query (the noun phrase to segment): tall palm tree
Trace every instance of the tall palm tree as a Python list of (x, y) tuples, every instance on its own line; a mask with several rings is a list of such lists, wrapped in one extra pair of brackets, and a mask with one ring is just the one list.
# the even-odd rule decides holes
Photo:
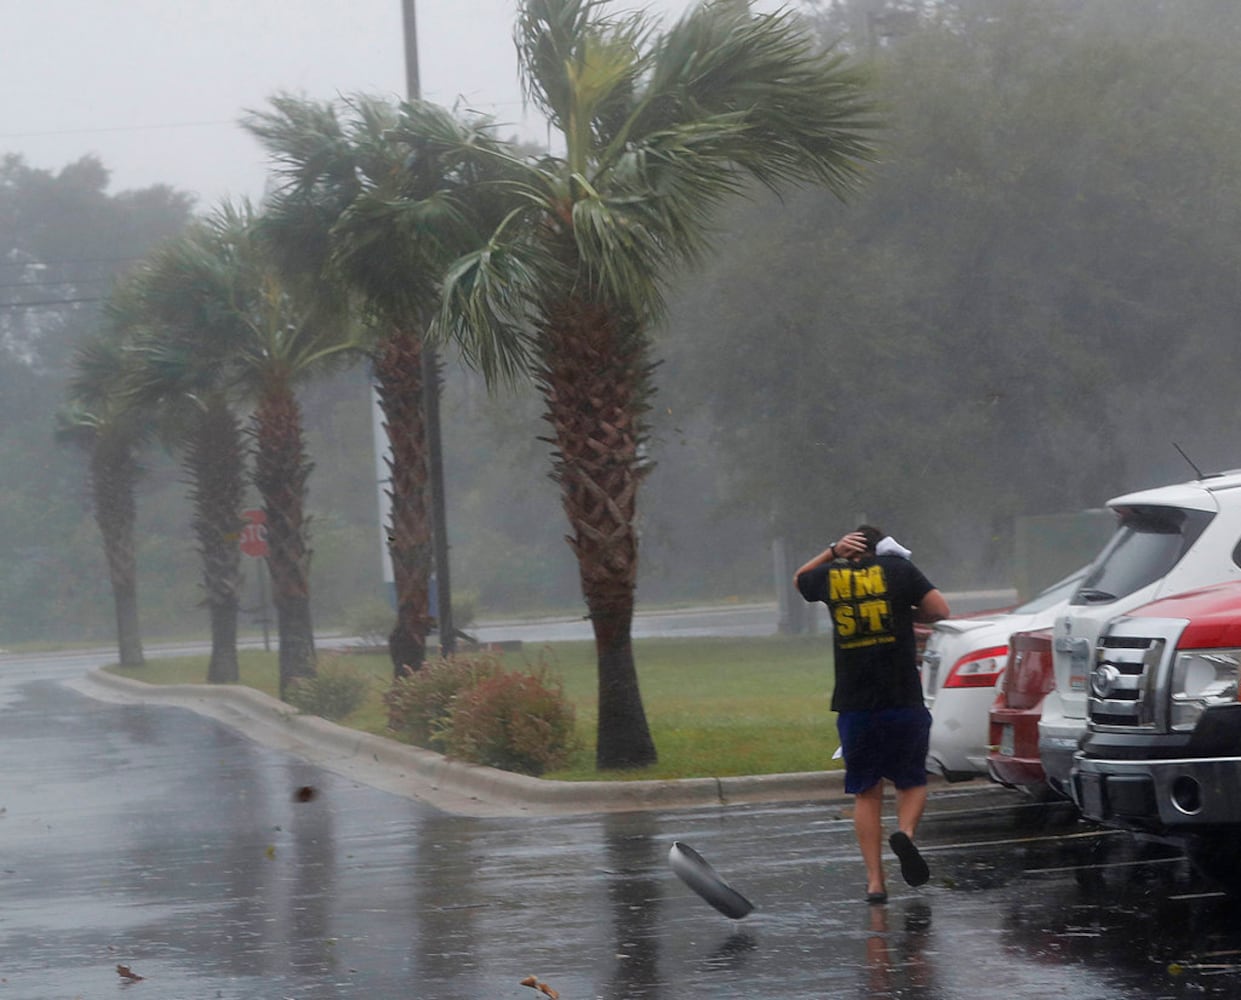
[(648, 468), (644, 447), (653, 382), (650, 329), (660, 314), (668, 276), (711, 249), (711, 211), (756, 182), (774, 189), (786, 183), (815, 183), (842, 197), (861, 181), (863, 164), (874, 156), (869, 136), (877, 124), (862, 78), (833, 53), (823, 53), (793, 14), (751, 15), (745, 2), (702, 3), (660, 35), (644, 14), (609, 15), (609, 0), (522, 0), (515, 34), (525, 94), (559, 132), (561, 153), (509, 164), (503, 189), (512, 210), (481, 245), (450, 268), (443, 296), (442, 333), (466, 345), (467, 354), (487, 372), (505, 345), (527, 347), (554, 438), (553, 477), (559, 483), (585, 601), (593, 624), (598, 660), (598, 767), (639, 767), (657, 760), (638, 686), (631, 637), (638, 559), (637, 490)]
[(293, 680), (314, 675), (316, 661), (310, 605), (310, 550), (305, 511), (308, 478), (313, 467), (305, 450), (298, 384), (334, 365), (348, 362), (357, 346), (348, 334), (349, 325), (335, 297), (302, 295), (280, 276), (257, 232), (255, 212), (245, 203), (224, 203), (166, 248), (143, 294), (153, 323), (158, 323), (166, 334), (160, 357), (190, 356), (195, 367), (214, 366), (221, 390), (237, 393), (255, 403), (249, 429), (254, 449), (254, 482), (265, 508), (269, 552), (267, 559), (277, 616), (281, 696)]
[(154, 411), (161, 435), (180, 454), (192, 508), (192, 524), (203, 569), (204, 602), (210, 619), (211, 645), (207, 674), (208, 683), (236, 683), (239, 679), (237, 634), (242, 578), (238, 535), (245, 492), (245, 442), (240, 419), (234, 411), (220, 365), (203, 358), (204, 351), (186, 350), (198, 335), (210, 332), (199, 328), (194, 306), (181, 297), (180, 251), (171, 242), (153, 252), (112, 295), (107, 307), (116, 327), (127, 330), (129, 359), (121, 380), (123, 397)]
[(289, 270), (332, 284), (343, 284), (360, 301), (373, 333), (369, 352), (387, 440), (390, 521), (386, 528), (395, 586), (396, 620), (388, 642), (395, 677), (423, 665), (431, 626), (429, 580), (432, 568), (432, 531), (428, 500), (428, 449), (424, 347), (425, 332), (439, 305), (439, 288), (447, 262), (480, 237), (474, 218), (485, 202), (479, 182), (503, 160), (486, 152), (498, 148), (485, 121), (467, 122), (432, 104), (418, 101), (397, 106), (372, 97), (354, 96), (341, 106), (280, 95), (272, 99), (271, 111), (251, 113), (244, 124), (270, 151), (282, 182), (266, 203), (262, 224)]
[(119, 659), (122, 666), (139, 666), (145, 662), (138, 613), (137, 578), (134, 538), (136, 515), (135, 490), (144, 470), (137, 455), (150, 437), (149, 414), (125, 403), (118, 389), (127, 361), (121, 338), (113, 333), (103, 333), (84, 342), (74, 354), (74, 371), (69, 388), (69, 404), (57, 416), (56, 440), (81, 447), (89, 456), (89, 481), (95, 518), (101, 534), (114, 602)]

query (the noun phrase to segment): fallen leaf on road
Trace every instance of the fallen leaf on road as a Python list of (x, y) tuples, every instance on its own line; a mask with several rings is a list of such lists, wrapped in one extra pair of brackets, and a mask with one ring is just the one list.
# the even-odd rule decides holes
[(122, 964), (118, 964), (116, 968), (118, 975), (127, 980), (132, 981), (141, 981), (146, 978), (134, 972), (126, 965)]

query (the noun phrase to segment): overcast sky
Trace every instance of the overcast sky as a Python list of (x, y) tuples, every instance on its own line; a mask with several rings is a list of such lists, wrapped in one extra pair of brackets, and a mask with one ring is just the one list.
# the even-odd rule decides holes
[[(91, 152), (112, 172), (112, 191), (164, 183), (195, 193), (204, 208), (228, 195), (261, 196), (265, 175), (263, 151), (236, 123), (246, 109), (262, 108), (273, 93), (287, 91), (319, 99), (360, 92), (403, 97), (404, 65), (401, 0), (0, 0), (0, 152), (20, 152), (31, 165), (55, 170)], [(511, 123), (514, 131), (530, 137), (544, 134), (539, 123), (523, 114), (511, 35), (518, 0), (417, 0), (420, 69), (423, 97), (445, 105), (460, 102)], [(685, 10), (692, 0), (615, 1), (617, 10), (643, 6), (668, 19)]]

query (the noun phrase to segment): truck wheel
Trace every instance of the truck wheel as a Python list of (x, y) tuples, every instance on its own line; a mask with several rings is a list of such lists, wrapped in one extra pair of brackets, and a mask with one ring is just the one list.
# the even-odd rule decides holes
[(1187, 851), (1192, 866), (1204, 876), (1214, 882), (1231, 895), (1241, 896), (1241, 846), (1234, 840), (1229, 840), (1221, 837), (1204, 839), (1190, 846)]

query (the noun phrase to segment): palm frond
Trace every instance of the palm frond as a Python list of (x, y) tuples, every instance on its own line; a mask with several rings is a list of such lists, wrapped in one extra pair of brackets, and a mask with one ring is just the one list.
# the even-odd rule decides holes
[(746, 128), (733, 133), (735, 142), (720, 145), (717, 153), (769, 186), (790, 182), (815, 182), (842, 196), (855, 188), (863, 176), (861, 166), (877, 157), (872, 135), (883, 123), (867, 90), (865, 75), (838, 53), (817, 49), (815, 41), (790, 11), (752, 15), (730, 4), (703, 4), (692, 9), (658, 40), (649, 83), (631, 121), (602, 159), (605, 165), (621, 155), (628, 145), (719, 116), (742, 116)]
[[(491, 381), (511, 381), (527, 370), (530, 357), (529, 316), (531, 312), (531, 295), (547, 288), (549, 275), (558, 268), (557, 262), (547, 257), (537, 245), (518, 240), (510, 243), (493, 243), (460, 257), (445, 273), (439, 316), (431, 331), (437, 342), (450, 341), (458, 345), (466, 361)], [(568, 278), (562, 270), (561, 280)]]
[(88, 338), (80, 344), (74, 354), (72, 373), (69, 380), (69, 396), (84, 408), (98, 412), (117, 407), (119, 400), (118, 390), (128, 362), (123, 344), (119, 338), (96, 335)]
[(603, 14), (610, 0), (526, 0), (521, 4), (514, 36), (524, 94), (565, 137), (571, 162), (576, 170), (584, 166), (580, 159), (594, 137), (596, 123), (615, 117), (617, 105), (625, 105), (647, 69), (647, 51), (654, 23), (643, 12), (631, 12), (612, 17)]
[(278, 176), (287, 187), (305, 189), (326, 184), (340, 185), (349, 183), (354, 177), (355, 157), (335, 104), (309, 100), (286, 93), (280, 93), (270, 98), (271, 110), (248, 110), (241, 122), (243, 128), (255, 136), (269, 153)]

